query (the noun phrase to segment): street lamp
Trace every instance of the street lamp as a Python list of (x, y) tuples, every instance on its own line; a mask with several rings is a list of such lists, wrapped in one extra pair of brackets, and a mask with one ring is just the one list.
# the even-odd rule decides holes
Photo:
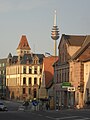
[[(51, 33), (51, 37), (54, 41), (54, 51), (55, 61), (56, 63), (57, 50), (57, 41), (59, 38), (59, 29), (57, 25), (56, 24), (56, 11), (55, 9), (54, 18), (54, 23)], [(55, 110), (56, 108), (56, 103), (57, 99), (56, 94), (56, 64), (55, 62), (54, 71), (54, 96), (55, 94), (54, 98), (55, 104)]]

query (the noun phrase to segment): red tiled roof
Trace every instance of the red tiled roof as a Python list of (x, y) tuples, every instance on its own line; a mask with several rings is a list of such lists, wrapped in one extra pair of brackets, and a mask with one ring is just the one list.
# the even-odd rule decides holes
[(53, 78), (54, 74), (54, 70), (53, 65), (58, 59), (58, 57), (52, 56), (48, 57), (45, 57), (43, 61), (44, 65), (44, 69), (45, 77), (45, 85), (47, 85)]
[(23, 49), (30, 50), (31, 49), (28, 43), (27, 39), (25, 35), (22, 35), (20, 42), (17, 48), (18, 49)]

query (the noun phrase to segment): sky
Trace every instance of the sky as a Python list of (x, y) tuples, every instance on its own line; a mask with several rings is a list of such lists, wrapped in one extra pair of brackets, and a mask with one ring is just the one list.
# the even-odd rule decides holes
[(54, 54), (54, 42), (51, 37), (51, 33), (53, 25), (54, 20), (54, 12), (56, 9), (57, 13), (57, 25), (59, 29), (60, 37), (57, 41), (57, 48), (60, 41), (61, 36), (62, 34), (73, 35), (90, 35), (90, 0), (0, 0), (0, 59), (5, 58), (7, 57), (10, 52), (13, 55), (17, 55), (16, 50), (20, 41), (22, 35), (26, 35), (28, 41), (31, 48), (32, 52), (36, 53), (45, 54), (46, 51), (52, 55)]

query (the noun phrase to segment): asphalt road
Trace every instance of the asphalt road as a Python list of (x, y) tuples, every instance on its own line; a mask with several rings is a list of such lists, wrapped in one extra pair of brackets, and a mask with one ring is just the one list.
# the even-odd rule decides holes
[[(23, 103), (12, 101), (2, 100), (2, 102), (3, 102), (6, 107), (7, 105), (8, 111), (17, 111), (19, 106)], [(1, 101), (1, 100), (0, 99), (0, 101)]]
[(90, 110), (64, 110), (60, 111), (24, 111), (26, 112), (22, 111), (12, 111), (4, 112), (0, 112), (0, 120), (90, 120)]
[(74, 110), (73, 109), (63, 110), (55, 111), (55, 110), (39, 111), (27, 110), (29, 111), (18, 111), (18, 108), (22, 103), (11, 101), (3, 101), (8, 108), (8, 111), (6, 112), (1, 112), (0, 110), (0, 120), (90, 120), (90, 109)]

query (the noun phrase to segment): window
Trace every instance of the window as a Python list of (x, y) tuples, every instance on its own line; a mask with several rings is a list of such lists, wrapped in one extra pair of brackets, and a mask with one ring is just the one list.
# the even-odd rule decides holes
[(56, 72), (57, 77), (56, 75), (57, 81), (55, 82), (59, 83), (58, 74), (58, 69)]
[(30, 76), (29, 78), (29, 84), (33, 83), (32, 82), (32, 78)]
[(34, 78), (34, 84), (37, 84), (37, 78)]
[(62, 80), (61, 75), (61, 70), (59, 70), (59, 78), (61, 83), (61, 78)]
[(3, 70), (1, 70), (1, 74), (3, 74)]
[(69, 80), (68, 79), (66, 76), (66, 68), (65, 70), (65, 74), (64, 72), (65, 79), (64, 77), (65, 81), (65, 82)]
[(26, 84), (26, 77), (24, 77), (23, 80), (23, 84)]
[(26, 74), (26, 66), (24, 66), (23, 69), (23, 73)]
[(39, 78), (39, 88), (41, 85), (41, 78)]
[(31, 94), (31, 88), (28, 89), (28, 94)]
[(5, 74), (5, 71), (3, 69), (3, 74)]
[(32, 72), (32, 68), (30, 66), (29, 68), (29, 74), (33, 73)]
[(36, 89), (34, 89), (34, 96), (32, 97), (36, 98), (36, 93), (37, 95)]
[(34, 74), (37, 74), (37, 68), (34, 68)]
[(26, 89), (24, 87), (23, 89), (23, 94), (25, 94), (26, 93)]
[(39, 62), (36, 60), (34, 60), (33, 63), (36, 64)]
[(5, 65), (5, 63), (2, 63), (3, 68)]

